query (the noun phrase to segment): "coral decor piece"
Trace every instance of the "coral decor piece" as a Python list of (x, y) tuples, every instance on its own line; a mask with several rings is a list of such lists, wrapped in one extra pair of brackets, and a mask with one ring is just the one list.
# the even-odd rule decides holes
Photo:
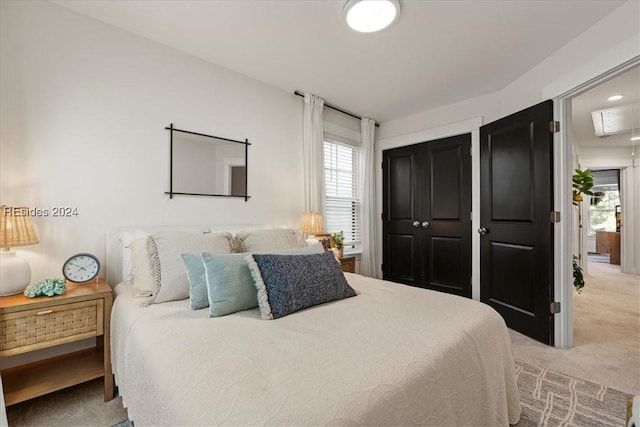
[(41, 280), (37, 283), (31, 284), (24, 290), (24, 295), (31, 298), (39, 296), (48, 296), (63, 295), (66, 291), (66, 286), (65, 281), (61, 279), (50, 278)]

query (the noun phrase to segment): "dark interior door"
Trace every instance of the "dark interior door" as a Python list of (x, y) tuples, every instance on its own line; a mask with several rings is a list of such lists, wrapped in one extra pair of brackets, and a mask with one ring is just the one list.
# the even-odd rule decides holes
[(472, 296), (471, 280), (471, 134), (457, 136), (438, 140), (425, 144), (427, 166), (423, 180), (424, 196), (422, 200), (422, 221), (425, 251), (423, 264), (425, 287), (432, 289), (468, 297)]
[(383, 151), (383, 278), (389, 280), (415, 286), (422, 286), (422, 231), (420, 227), (422, 190), (420, 169), (424, 167), (421, 151), (415, 146), (409, 146)]
[(384, 151), (383, 162), (383, 277), (388, 280), (470, 297), (471, 293), (471, 134), (462, 135)]
[(502, 315), (509, 327), (544, 343), (553, 344), (553, 319), (550, 309), (553, 293), (553, 227), (551, 221), (553, 192), (552, 150), (553, 134), (549, 125), (553, 118), (552, 101), (549, 100), (484, 126), (480, 128), (481, 182), (481, 227), (478, 231), (481, 235), (481, 301), (490, 305)]

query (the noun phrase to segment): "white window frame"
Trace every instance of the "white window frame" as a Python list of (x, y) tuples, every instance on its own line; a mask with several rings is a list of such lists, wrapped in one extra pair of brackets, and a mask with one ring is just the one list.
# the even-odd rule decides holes
[[(361, 205), (360, 172), (361, 154), (359, 145), (353, 141), (331, 134), (325, 133), (323, 143), (325, 186), (325, 226), (327, 233), (333, 233), (341, 231), (345, 232), (344, 248), (346, 252), (361, 250)], [(355, 168), (351, 164), (351, 184), (345, 184), (344, 177), (346, 169), (340, 167), (334, 162), (336, 153), (326, 153), (330, 147), (352, 150), (352, 158), (356, 161)], [(349, 219), (344, 218), (350, 214), (348, 208), (341, 212), (334, 206), (343, 203), (351, 203), (351, 215)], [(334, 196), (337, 190), (348, 190), (350, 186), (352, 194), (345, 193)], [(342, 182), (338, 182), (332, 178), (337, 178), (336, 174), (342, 174)]]

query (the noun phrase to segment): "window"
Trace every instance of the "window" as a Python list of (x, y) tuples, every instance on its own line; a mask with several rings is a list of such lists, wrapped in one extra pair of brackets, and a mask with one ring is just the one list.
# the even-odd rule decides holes
[(359, 183), (359, 174), (360, 152), (359, 148), (348, 144), (331, 140), (325, 137), (324, 146), (325, 192), (325, 203), (326, 207), (325, 218), (325, 226), (328, 233), (343, 231), (345, 236), (345, 248), (357, 248), (360, 244), (360, 220), (361, 205)]
[(593, 195), (590, 199), (588, 211), (589, 218), (588, 225), (588, 236), (594, 237), (597, 231), (610, 231), (612, 232), (617, 230), (616, 215), (616, 211), (620, 209), (619, 176), (619, 170), (598, 170), (590, 172), (594, 179), (594, 184), (592, 189)]
[(616, 231), (616, 205), (619, 209), (620, 203), (619, 192), (616, 190), (612, 191), (603, 191), (595, 193), (589, 208), (590, 224), (588, 232), (589, 236), (595, 236), (596, 231)]

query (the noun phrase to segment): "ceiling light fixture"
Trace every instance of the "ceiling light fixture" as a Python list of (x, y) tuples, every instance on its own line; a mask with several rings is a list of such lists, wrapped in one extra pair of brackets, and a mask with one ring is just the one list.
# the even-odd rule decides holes
[(619, 100), (623, 98), (623, 95), (621, 94), (611, 95), (607, 100), (610, 101), (615, 101)]
[(398, 0), (349, 0), (345, 5), (343, 12), (348, 25), (353, 29), (359, 32), (369, 33), (379, 31), (389, 26), (398, 19), (400, 12), (400, 5)]
[(635, 141), (640, 140), (640, 136), (635, 136), (629, 139), (632, 141)]

